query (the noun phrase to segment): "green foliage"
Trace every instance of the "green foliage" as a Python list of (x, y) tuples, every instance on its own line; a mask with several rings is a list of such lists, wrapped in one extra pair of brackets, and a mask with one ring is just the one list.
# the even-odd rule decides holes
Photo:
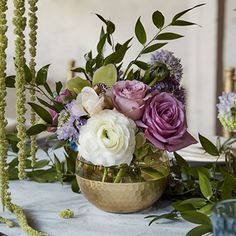
[(147, 40), (147, 38), (145, 30), (143, 25), (140, 20), (140, 16), (136, 23), (135, 28), (135, 34), (138, 40), (141, 44), (145, 45), (145, 44)]
[[(226, 166), (217, 165), (217, 163), (209, 164), (203, 167), (201, 166), (190, 166), (178, 153), (174, 153), (175, 159), (172, 163), (171, 170), (171, 181), (166, 193), (167, 197), (173, 201), (172, 207), (175, 209), (169, 213), (161, 215), (154, 215), (147, 217), (153, 219), (149, 222), (151, 224), (162, 218), (169, 219), (179, 219), (180, 217), (187, 221), (199, 225), (188, 232), (186, 235), (194, 236), (203, 235), (212, 231), (212, 228), (210, 218), (213, 205), (221, 200), (235, 198), (236, 196), (236, 175), (232, 175), (229, 168)], [(218, 148), (210, 141), (205, 137), (199, 134), (199, 138), (203, 148), (206, 152), (217, 158), (222, 154), (229, 150), (232, 142), (228, 141)]]
[(152, 16), (152, 19), (154, 24), (158, 29), (162, 29), (162, 26), (163, 28), (165, 22), (165, 18), (161, 12), (157, 10), (157, 11), (154, 12)]
[(36, 84), (39, 85), (44, 85), (47, 79), (48, 71), (50, 65), (45, 65), (47, 66), (42, 67), (38, 72), (36, 76)]

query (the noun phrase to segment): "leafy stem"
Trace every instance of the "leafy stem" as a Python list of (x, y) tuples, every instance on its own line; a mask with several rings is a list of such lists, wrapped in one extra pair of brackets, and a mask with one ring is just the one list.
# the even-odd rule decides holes
[(124, 73), (123, 78), (124, 80), (129, 70), (134, 63), (136, 61), (137, 61), (138, 58), (141, 57), (141, 56), (145, 50), (149, 46), (154, 42), (159, 34), (171, 25), (171, 23), (167, 25), (159, 30), (157, 34), (155, 34), (155, 36), (145, 45), (144, 46), (137, 56), (136, 57), (136, 58), (129, 63)]

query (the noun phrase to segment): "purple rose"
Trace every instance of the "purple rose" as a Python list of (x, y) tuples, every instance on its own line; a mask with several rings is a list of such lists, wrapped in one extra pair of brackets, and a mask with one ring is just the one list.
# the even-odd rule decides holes
[(158, 148), (164, 150), (171, 152), (176, 151), (189, 145), (193, 144), (198, 142), (187, 132), (187, 123), (186, 121), (184, 105), (179, 101), (172, 95), (165, 92), (163, 92), (158, 94), (154, 94), (153, 97), (148, 100), (146, 104), (144, 113), (141, 121), (137, 121), (137, 125), (145, 129), (145, 135), (148, 140)]
[(119, 81), (114, 85), (113, 85), (110, 96), (113, 102), (114, 107), (119, 111), (128, 117), (134, 120), (137, 120), (141, 118), (143, 114), (145, 106), (145, 103), (148, 97), (146, 95), (148, 88), (144, 83), (136, 80), (131, 81), (127, 80), (128, 81)]

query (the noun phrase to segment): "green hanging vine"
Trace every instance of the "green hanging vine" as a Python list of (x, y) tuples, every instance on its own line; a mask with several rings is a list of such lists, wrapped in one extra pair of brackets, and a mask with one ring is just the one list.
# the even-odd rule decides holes
[(26, 18), (24, 17), (25, 9), (25, 0), (14, 0), (14, 8), (15, 6), (14, 12), (15, 16), (13, 19), (13, 24), (16, 26), (14, 31), (16, 35), (15, 48), (15, 54), (16, 76), (16, 83), (15, 83), (17, 91), (16, 90), (17, 98), (17, 103), (16, 107), (17, 113), (17, 136), (19, 139), (18, 145), (19, 150), (18, 155), (19, 163), (18, 167), (19, 171), (19, 179), (23, 180), (26, 176), (25, 169), (25, 164), (26, 154), (25, 150), (26, 138), (25, 115), (26, 111), (25, 104), (26, 99), (25, 94), (25, 77), (24, 73), (25, 57), (25, 39), (24, 32), (26, 25)]
[[(30, 58), (31, 56), (29, 66), (31, 71), (32, 77), (32, 84), (36, 84), (35, 83), (35, 78), (36, 72), (35, 68), (36, 64), (35, 59), (36, 55), (37, 37), (37, 21), (38, 19), (36, 14), (37, 10), (38, 10), (37, 5), (38, 0), (28, 0), (29, 8), (29, 26), (30, 30), (29, 35), (29, 43), (30, 49), (29, 47)], [(36, 159), (36, 153), (37, 149), (36, 136), (31, 136), (31, 149), (32, 163), (32, 167), (34, 167)], [(30, 91), (30, 99), (33, 103), (36, 99), (35, 93), (34, 86), (32, 85)], [(33, 109), (31, 107), (31, 124), (34, 125), (36, 124), (36, 115)]]
[(5, 70), (6, 72), (6, 57), (7, 59), (6, 51), (8, 40), (6, 35), (7, 27), (6, 23), (7, 23), (6, 17), (7, 5), (7, 0), (2, 0), (0, 6), (0, 56), (1, 60), (0, 67), (0, 118), (0, 179), (1, 197), (1, 201), (4, 209), (5, 206), (10, 207), (9, 202), (10, 204), (10, 195), (8, 192), (9, 185), (6, 167), (8, 144), (6, 137), (6, 133), (5, 128), (7, 124), (7, 122), (5, 116), (5, 111), (6, 103), (5, 99), (6, 95), (6, 87), (5, 83), (6, 75)]

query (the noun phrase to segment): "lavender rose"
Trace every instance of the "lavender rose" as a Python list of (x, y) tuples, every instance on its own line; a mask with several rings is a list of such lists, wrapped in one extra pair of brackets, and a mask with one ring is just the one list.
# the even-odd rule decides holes
[(113, 85), (112, 89), (109, 94), (113, 102), (114, 107), (119, 111), (128, 117), (134, 120), (137, 120), (141, 118), (143, 114), (147, 97), (146, 95), (148, 88), (144, 83), (136, 80), (130, 81), (126, 80), (128, 81), (119, 81), (114, 85)]
[(158, 148), (164, 150), (171, 152), (176, 151), (189, 145), (193, 144), (198, 142), (187, 132), (187, 124), (185, 114), (185, 110), (183, 104), (179, 101), (172, 95), (165, 92), (163, 92), (158, 94), (154, 94), (154, 96), (148, 100), (146, 104), (144, 113), (141, 121), (137, 121), (137, 126), (145, 128), (145, 135), (148, 140)]

